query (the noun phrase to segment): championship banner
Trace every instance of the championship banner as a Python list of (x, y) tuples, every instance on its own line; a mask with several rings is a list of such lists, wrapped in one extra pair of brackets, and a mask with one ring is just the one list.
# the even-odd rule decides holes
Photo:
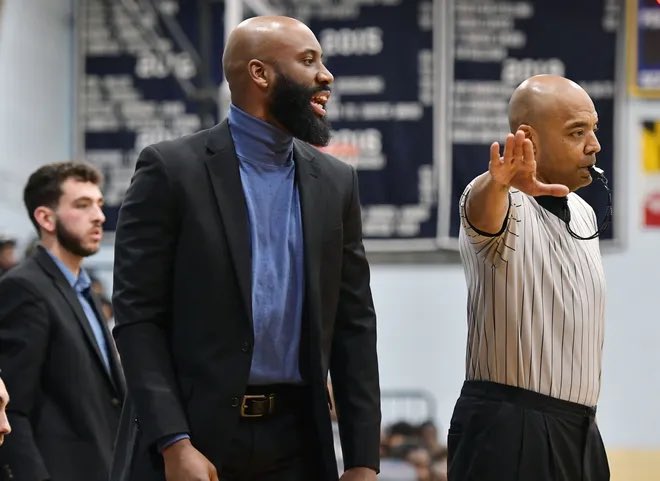
[[(565, 76), (579, 83), (593, 99), (599, 118), (598, 137), (602, 150), (597, 156), (597, 165), (604, 170), (614, 194), (614, 205), (617, 199), (613, 144), (616, 38), (620, 23), (620, 5), (618, 0), (492, 1), (455, 0), (453, 6), (453, 100), (451, 133), (452, 153), (452, 169), (451, 186), (444, 192), (450, 192), (450, 237), (456, 238), (460, 229), (458, 203), (465, 186), (475, 177), (488, 169), (489, 145), (496, 140), (502, 144), (508, 132), (507, 103), (515, 87), (528, 77), (537, 74), (555, 74)], [(598, 181), (578, 193), (595, 208), (599, 223), (606, 211), (607, 194)], [(612, 239), (614, 230), (611, 226), (600, 238)]]
[(299, 2), (286, 13), (305, 21), (319, 38), (324, 54), (324, 62), (335, 78), (328, 114), (333, 127), (333, 139), (325, 151), (356, 167), (358, 171), (363, 217), (363, 231), (367, 249), (372, 252), (436, 250), (441, 227), (438, 217), (438, 183), (440, 156), (436, 154), (445, 135), (437, 116), (444, 116), (446, 106), (439, 99), (444, 90), (443, 81), (434, 69), (442, 69), (436, 33), (442, 30), (439, 2), (424, 0), (403, 0), (315, 2)]
[(223, 3), (176, 1), (147, 2), (132, 0), (81, 0), (77, 6), (80, 64), (79, 68), (78, 105), (79, 157), (99, 166), (105, 177), (104, 192), (106, 204), (106, 230), (114, 230), (119, 207), (134, 170), (139, 151), (151, 143), (192, 133), (217, 123), (217, 86), (220, 82), (220, 63), (223, 44)]
[(628, 0), (627, 23), (628, 79), (630, 92), (638, 97), (660, 98), (660, 0)]
[[(502, 140), (507, 133), (506, 104), (516, 84), (534, 73), (559, 73), (580, 82), (593, 98), (601, 120), (599, 138), (603, 149), (598, 160), (614, 187), (613, 150), (615, 44), (620, 12), (618, 0), (598, 0), (543, 2), (539, 0), (512, 2), (480, 0), (293, 0), (281, 3), (281, 13), (297, 17), (309, 25), (321, 42), (327, 66), (336, 78), (328, 111), (334, 135), (327, 151), (358, 169), (365, 241), (369, 252), (416, 252), (454, 246), (458, 230), (458, 198), (469, 181), (487, 168), (489, 143)], [(194, 132), (218, 122), (218, 87), (222, 79), (220, 62), (223, 43), (223, 2), (81, 0), (78, 11), (80, 40), (79, 112), (80, 156), (100, 166), (106, 177), (107, 228), (113, 231), (117, 212), (140, 150), (150, 143)], [(606, 195), (596, 187), (579, 192), (602, 214)]]
[[(432, 0), (386, 0), (318, 2), (311, 0), (285, 3), (280, 13), (297, 17), (309, 25), (321, 43), (326, 64), (336, 78), (328, 111), (333, 128), (333, 140), (325, 150), (358, 169), (364, 220), (364, 235), (370, 251), (435, 250), (440, 226), (438, 220), (437, 157), (433, 152), (442, 134), (434, 122), (435, 95), (443, 91), (434, 75), (434, 10)], [(90, 0), (79, 3), (81, 65), (79, 124), (82, 135), (81, 156), (101, 167), (106, 177), (107, 228), (113, 231), (117, 212), (140, 150), (149, 143), (190, 133), (217, 122), (215, 98), (209, 94), (209, 83), (217, 89), (221, 80), (222, 24), (222, 2), (199, 2), (173, 1), (153, 2)], [(205, 50), (198, 31), (205, 28), (212, 33), (210, 64), (198, 52)], [(205, 4), (213, 6), (206, 15), (198, 10)]]

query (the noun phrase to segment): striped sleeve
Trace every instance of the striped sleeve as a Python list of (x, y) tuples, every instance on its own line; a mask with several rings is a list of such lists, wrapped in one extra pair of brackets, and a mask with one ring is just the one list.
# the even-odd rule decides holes
[(522, 221), (522, 217), (524, 197), (518, 190), (509, 190), (509, 208), (501, 229), (497, 234), (491, 234), (481, 231), (473, 226), (469, 221), (466, 210), (467, 199), (474, 183), (474, 180), (466, 188), (461, 196), (459, 206), (459, 212), (461, 220), (461, 230), (467, 242), (474, 250), (479, 257), (496, 266), (508, 261), (513, 252), (515, 252), (518, 242), (520, 225)]

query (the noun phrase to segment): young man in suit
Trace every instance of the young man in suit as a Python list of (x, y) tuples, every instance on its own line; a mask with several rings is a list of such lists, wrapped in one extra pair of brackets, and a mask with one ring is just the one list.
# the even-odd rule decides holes
[[(240, 24), (229, 36), (223, 58), (224, 71), (231, 90), (232, 105), (227, 120), (204, 132), (147, 147), (140, 155), (133, 179), (121, 209), (116, 234), (114, 297), (117, 341), (135, 411), (125, 408), (115, 461), (116, 479), (147, 481), (222, 480), (337, 481), (338, 475), (334, 454), (327, 382), (330, 370), (339, 419), (346, 481), (375, 481), (379, 462), (380, 399), (376, 350), (376, 320), (369, 284), (369, 269), (363, 246), (356, 171), (308, 144), (326, 145), (330, 136), (324, 111), (333, 77), (323, 64), (321, 48), (313, 33), (301, 22), (288, 17), (255, 17)], [(124, 419), (138, 429), (124, 427)]]
[(102, 236), (102, 225), (105, 219), (102, 211), (103, 199), (99, 186), (101, 177), (96, 169), (81, 163), (56, 163), (43, 166), (31, 175), (24, 191), (24, 201), (31, 219), (40, 236), (40, 244), (35, 253), (0, 279), (0, 367), (12, 400), (6, 411), (14, 431), (0, 450), (0, 467), (7, 478), (16, 481), (68, 481), (72, 480), (107, 481), (124, 392), (123, 378), (115, 351), (98, 303), (89, 290), (89, 277), (81, 265), (83, 259), (98, 251)]

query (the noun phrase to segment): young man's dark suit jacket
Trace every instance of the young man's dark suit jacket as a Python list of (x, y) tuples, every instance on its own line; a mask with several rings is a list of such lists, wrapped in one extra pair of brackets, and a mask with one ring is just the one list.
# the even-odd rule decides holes
[[(130, 397), (135, 405), (137, 417), (126, 407), (116, 458), (115, 478), (136, 481), (163, 480), (162, 456), (156, 451), (157, 440), (174, 433), (190, 432), (193, 445), (219, 468), (239, 419), (239, 399), (244, 393), (249, 377), (253, 343), (251, 309), (251, 255), (248, 216), (233, 142), (226, 121), (209, 130), (146, 148), (139, 157), (135, 174), (120, 211), (116, 235), (114, 298), (116, 327), (114, 332), (124, 365)], [(369, 284), (369, 270), (362, 243), (356, 172), (349, 166), (296, 139), (294, 146), (296, 177), (300, 192), (304, 241), (305, 281), (301, 369), (312, 390), (315, 422), (321, 441), (318, 451), (322, 480), (337, 480), (326, 386), (327, 373), (330, 367), (340, 422), (346, 466), (379, 467), (380, 400), (376, 351), (376, 321)], [(131, 447), (136, 433), (123, 423), (126, 419), (138, 426), (136, 447)]]
[[(114, 442), (119, 421), (125, 388), (120, 365), (105, 323), (101, 323), (110, 349), (111, 375), (106, 370), (94, 335), (74, 290), (44, 248), (39, 246), (33, 257), (27, 259), (0, 279), (0, 367), (11, 400), (7, 410), (12, 431), (0, 449), (0, 480), (25, 481), (70, 481), (75, 480), (104, 481), (108, 478)], [(102, 316), (99, 302), (95, 300), (97, 313)]]

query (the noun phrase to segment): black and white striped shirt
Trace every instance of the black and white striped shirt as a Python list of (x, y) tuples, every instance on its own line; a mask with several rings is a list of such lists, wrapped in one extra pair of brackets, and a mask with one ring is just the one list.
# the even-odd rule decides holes
[[(471, 188), (471, 183), (463, 193), (460, 204), (461, 226), (459, 241), (468, 290), (467, 316), (468, 326), (466, 376), (467, 380), (486, 380), (520, 387), (558, 398), (590, 406), (596, 405), (600, 389), (602, 352), (604, 329), (605, 283), (598, 239), (586, 241), (574, 239), (568, 232), (564, 221), (539, 205), (534, 198), (514, 189), (510, 189), (510, 208), (502, 233), (496, 237), (479, 234), (468, 222), (465, 212), (465, 202)], [(575, 193), (568, 196), (572, 230), (580, 236), (589, 236), (594, 232), (597, 223), (593, 209)]]

